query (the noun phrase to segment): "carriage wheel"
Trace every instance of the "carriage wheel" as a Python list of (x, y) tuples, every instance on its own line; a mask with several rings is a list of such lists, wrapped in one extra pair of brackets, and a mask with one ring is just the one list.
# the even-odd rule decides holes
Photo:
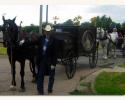
[(89, 60), (90, 68), (95, 68), (97, 64), (98, 58), (98, 45), (97, 43), (96, 50), (92, 51), (94, 52), (89, 55)]
[(73, 78), (74, 74), (75, 76), (76, 68), (76, 60), (78, 59), (74, 58), (72, 59), (70, 59), (70, 60), (66, 62), (66, 64), (65, 68), (66, 74), (68, 78), (69, 79)]

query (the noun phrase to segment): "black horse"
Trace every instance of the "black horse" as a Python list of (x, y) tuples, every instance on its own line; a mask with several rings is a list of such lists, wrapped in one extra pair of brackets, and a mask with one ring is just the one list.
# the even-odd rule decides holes
[[(21, 85), (20, 87), (24, 92), (25, 88), (24, 77), (25, 71), (24, 73), (25, 64), (25, 60), (27, 59), (31, 62), (32, 66), (33, 80), (36, 77), (35, 66), (36, 49), (35, 45), (28, 45), (25, 43), (21, 45), (20, 44), (21, 39), (22, 39), (20, 34), (21, 34), (19, 30), (19, 28), (16, 24), (15, 21), (16, 17), (12, 20), (9, 19), (7, 20), (6, 21), (3, 15), (3, 24), (2, 28), (3, 34), (3, 43), (6, 48), (7, 46), (7, 52), (10, 64), (11, 64), (11, 69), (12, 79), (11, 88), (14, 88), (16, 86), (15, 75), (16, 74), (15, 63), (17, 60), (20, 63), (21, 67), (20, 73), (21, 77)], [(29, 40), (24, 39), (27, 41)]]

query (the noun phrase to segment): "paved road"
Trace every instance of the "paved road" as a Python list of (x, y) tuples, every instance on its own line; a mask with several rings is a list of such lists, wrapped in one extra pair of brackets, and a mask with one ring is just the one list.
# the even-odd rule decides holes
[[(104, 60), (100, 58), (103, 56), (100, 53), (99, 56), (99, 61), (98, 66), (102, 66), (100, 67), (97, 67), (93, 69), (92, 70), (89, 66), (88, 58), (86, 57), (80, 57), (77, 62), (78, 62), (77, 69), (75, 76), (74, 75), (73, 79), (68, 80), (66, 76), (64, 66), (60, 65), (57, 65), (56, 70), (56, 75), (55, 79), (54, 90), (53, 95), (69, 95), (68, 93), (74, 90), (78, 84), (81, 77), (83, 77), (89, 75), (94, 72), (98, 70), (104, 68), (102, 67), (103, 65), (107, 64), (106, 67), (110, 65), (110, 63), (114, 63), (115, 64), (111, 66), (113, 66), (118, 63), (122, 63), (124, 60), (121, 56), (119, 50), (118, 53), (119, 55), (117, 59)], [(17, 86), (15, 91), (10, 91), (9, 87), (11, 82), (11, 73), (10, 64), (9, 64), (7, 56), (0, 56), (0, 95), (37, 95), (36, 86), (37, 85), (31, 82), (32, 78), (32, 73), (31, 75), (30, 69), (28, 63), (30, 62), (26, 61), (25, 74), (25, 81), (26, 91), (24, 92), (19, 92), (20, 84), (20, 67), (18, 61), (16, 64), (16, 78)], [(46, 77), (45, 80), (45, 94), (47, 94), (47, 89), (48, 77)]]
[[(10, 65), (8, 61), (8, 58), (4, 56), (1, 56), (0, 59), (0, 75), (1, 73), (0, 78), (0, 95), (37, 95), (36, 86), (37, 85), (31, 82), (32, 76), (31, 71), (30, 73), (30, 69), (28, 65), (28, 63), (30, 62), (26, 61), (25, 74), (25, 79), (26, 91), (22, 93), (23, 92), (19, 92), (20, 82), (20, 77), (19, 70), (20, 72), (20, 67), (18, 61), (16, 64), (16, 80), (17, 84), (16, 91), (10, 91), (9, 88), (11, 81), (11, 75), (10, 71), (11, 73)], [(78, 64), (77, 69), (77, 71), (73, 79), (68, 80), (66, 76), (64, 66), (60, 65), (57, 65), (56, 70), (56, 74), (54, 87), (54, 91), (53, 95), (68, 95), (68, 93), (72, 91), (77, 85), (78, 81), (79, 81), (81, 76), (85, 76), (89, 74), (90, 73), (94, 72), (100, 68), (90, 69), (88, 63), (88, 58), (82, 57), (84, 58), (79, 58), (78, 63), (82, 61), (82, 63)], [(45, 92), (47, 95), (46, 90), (47, 92), (47, 87), (48, 77), (46, 77), (45, 80)], [(84, 59), (84, 62), (81, 60)]]

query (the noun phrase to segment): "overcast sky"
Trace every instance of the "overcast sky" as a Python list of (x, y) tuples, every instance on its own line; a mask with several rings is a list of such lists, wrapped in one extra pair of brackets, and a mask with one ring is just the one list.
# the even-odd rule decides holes
[[(125, 21), (125, 5), (49, 5), (49, 22), (53, 22), (53, 18), (54, 16), (58, 16), (59, 18), (58, 22), (60, 23), (66, 21), (68, 19), (73, 19), (75, 16), (80, 15), (82, 16), (82, 21), (80, 22), (90, 21), (90, 17), (91, 18), (95, 16), (101, 16), (105, 14), (105, 15), (110, 16), (113, 20), (113, 21), (117, 22), (122, 23)], [(0, 26), (3, 22), (2, 21), (2, 15), (5, 15), (5, 18), (8, 19), (8, 18), (13, 19), (16, 15), (17, 17), (16, 22), (19, 26), (20, 21), (23, 21), (23, 26), (32, 24), (39, 25), (39, 10), (40, 6), (38, 5), (0, 5), (0, 14), (1, 18), (0, 21)], [(43, 21), (45, 21), (45, 6), (43, 6)]]

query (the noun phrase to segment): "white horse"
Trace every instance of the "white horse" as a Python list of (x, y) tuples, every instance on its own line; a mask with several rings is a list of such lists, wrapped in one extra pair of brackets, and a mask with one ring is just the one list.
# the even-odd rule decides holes
[(108, 37), (108, 32), (106, 30), (105, 32), (103, 28), (97, 28), (97, 42), (98, 40), (103, 50), (103, 59), (107, 59), (108, 58), (107, 55), (107, 50), (109, 41), (107, 37)]

